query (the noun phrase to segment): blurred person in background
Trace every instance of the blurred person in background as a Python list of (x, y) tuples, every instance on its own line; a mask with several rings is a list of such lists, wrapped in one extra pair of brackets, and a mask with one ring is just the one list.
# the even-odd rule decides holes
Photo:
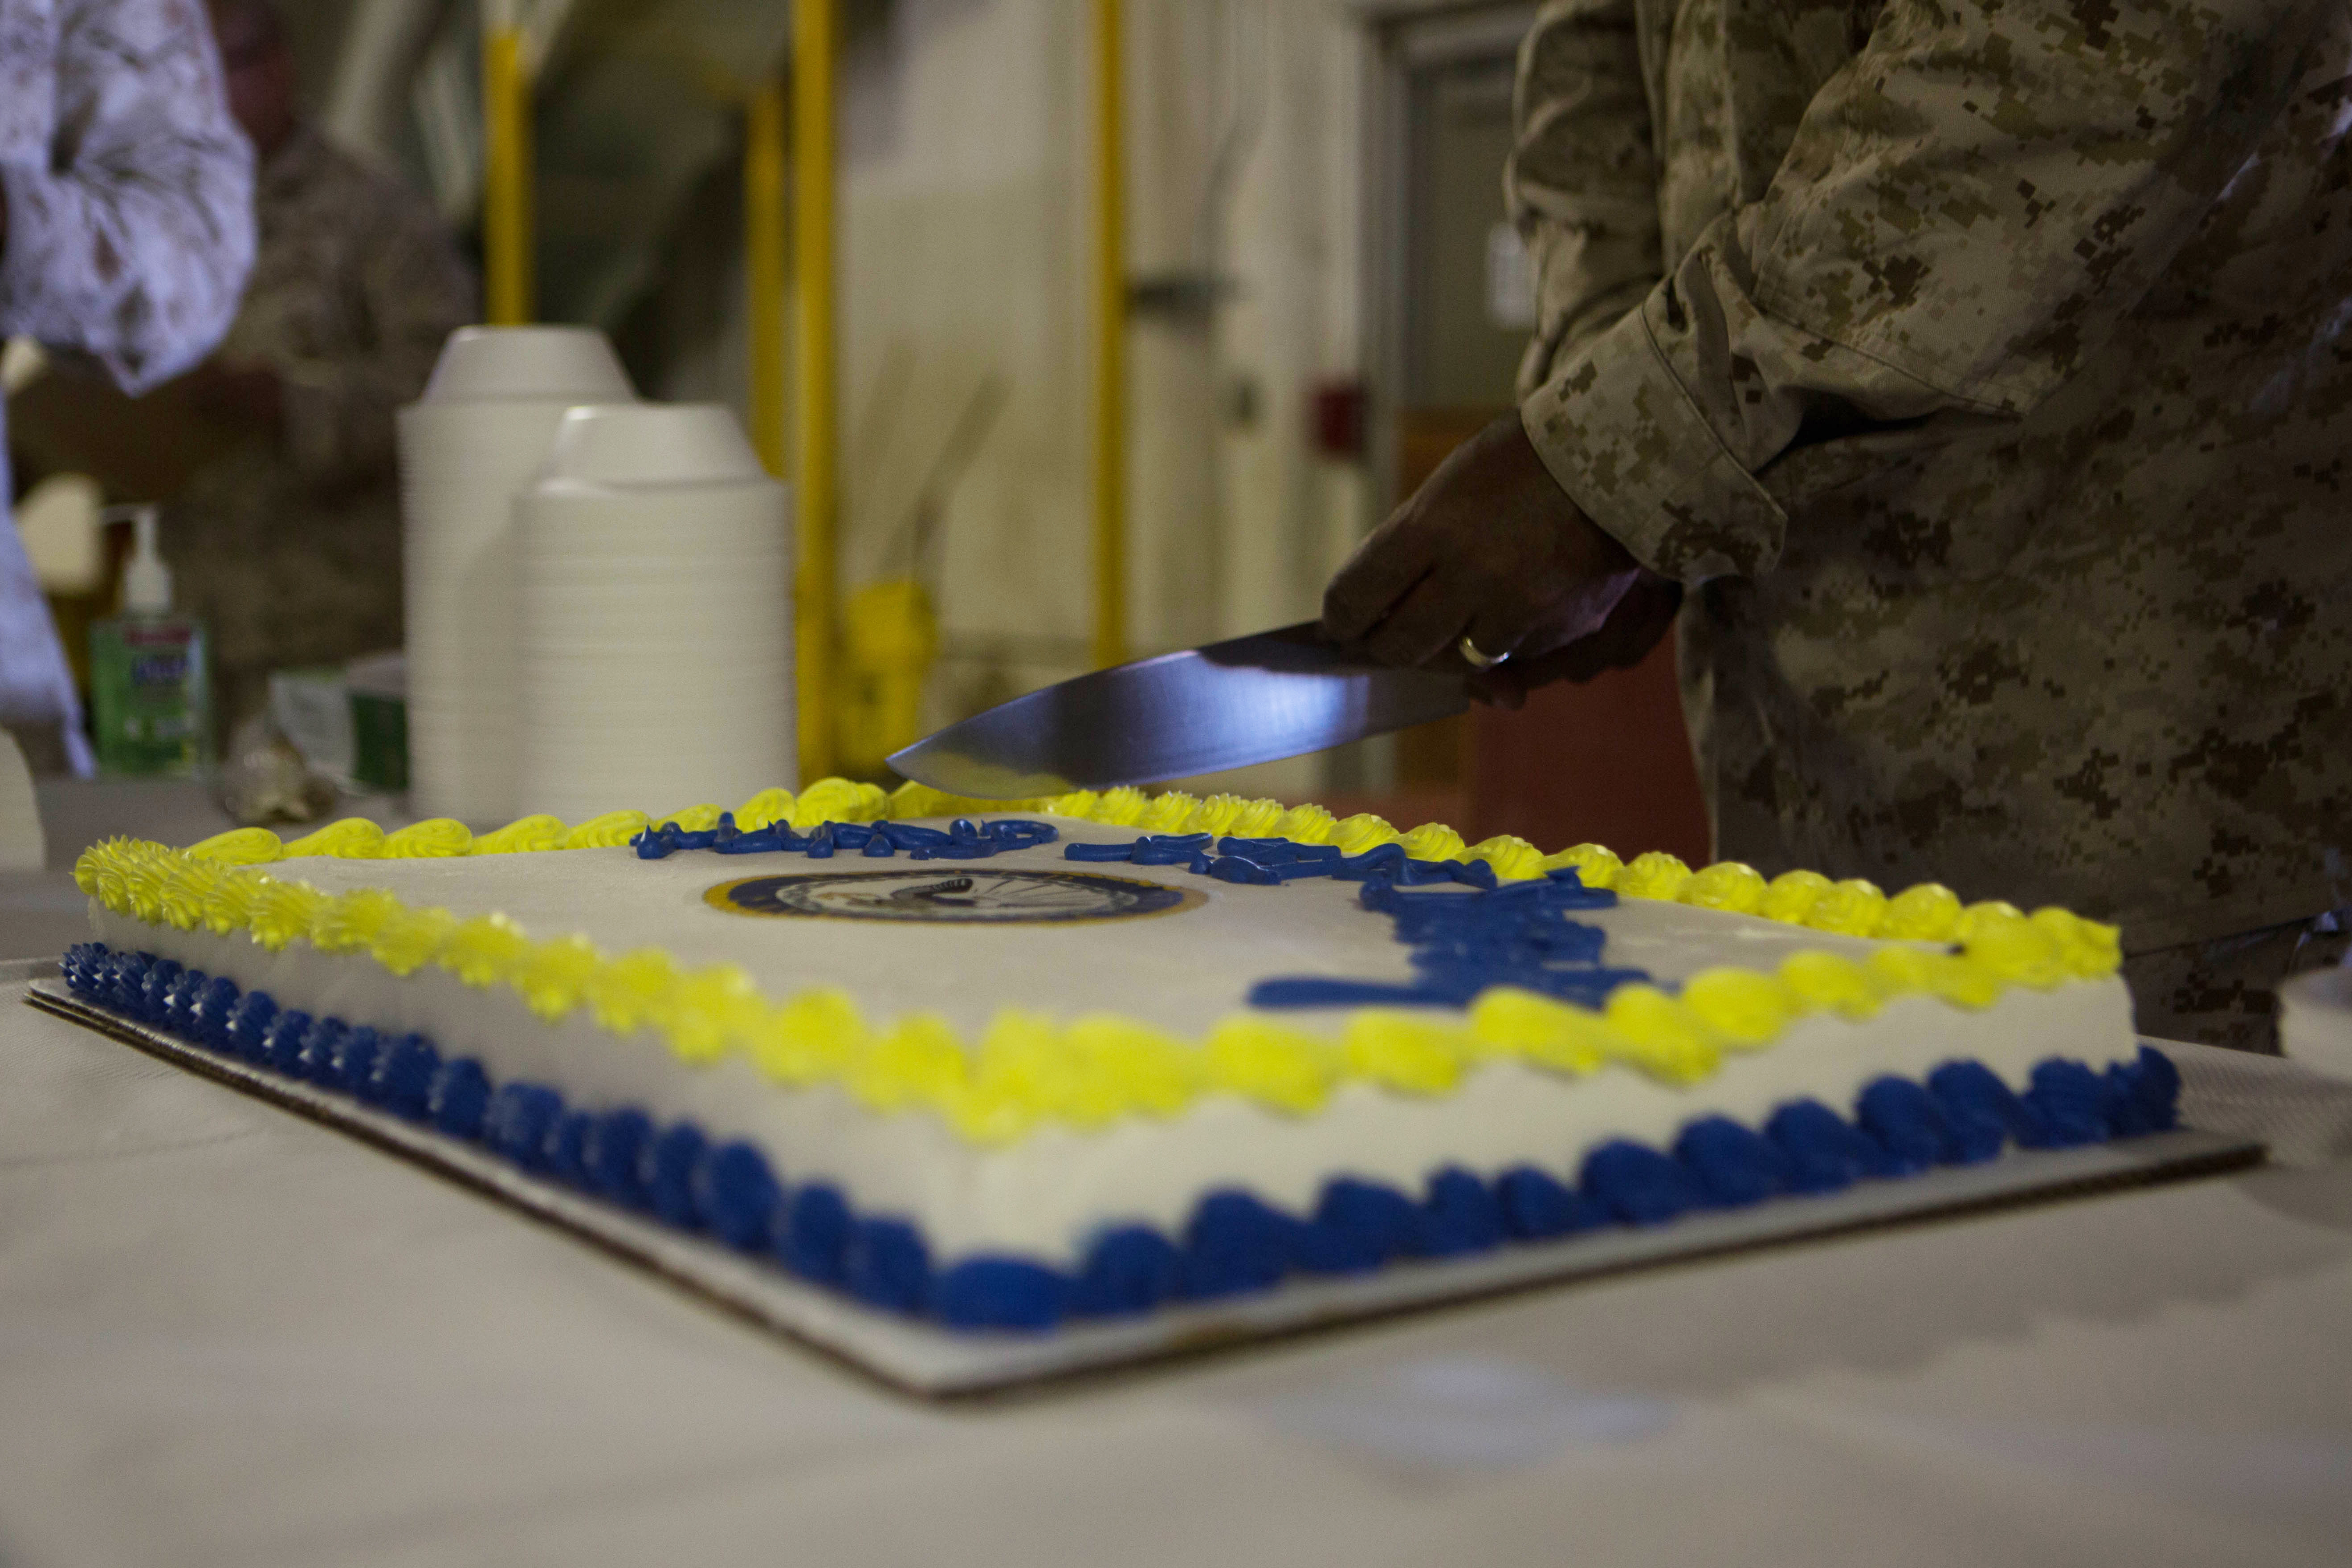
[(1955, 0), (1940, 5), (1679, 6), (1671, 0), (1553, 0), (1522, 47), (1507, 197), (1539, 268), (1540, 331), (1522, 369), (1520, 409), (1454, 453), (1332, 582), (1324, 626), (1390, 662), (1473, 668), (1490, 700), (1636, 658), (1681, 615), (1685, 696), (1724, 858), (1900, 887), (1948, 878), (1968, 897), (2059, 904), (2121, 926), (2140, 1028), (2161, 1037), (2274, 1050), (2277, 983), (2343, 953), (2352, 901), (2352, 569), (2347, 453), (2352, 436), (2352, 10), (2338, 0)]
[(241, 308), (217, 354), (189, 379), (192, 401), (235, 436), (226, 450), (194, 473), (167, 517), (163, 535), (181, 607), (208, 623), (222, 733), (266, 706), (268, 672), (399, 647), (403, 634), (394, 411), (420, 395), (447, 334), (475, 318), (475, 282), (442, 223), (420, 195), (338, 150), (298, 114), (295, 64), (280, 18), (268, 0), (209, 0), (233, 112), (257, 153), (258, 253)]
[[(142, 392), (178, 374), (216, 344), (230, 320), (254, 254), (252, 153), (227, 113), (217, 58), (198, 0), (0, 0), (0, 336), (29, 336), (58, 354), (67, 368), (89, 363), (127, 392)], [(38, 772), (89, 771), (90, 759), (72, 679), (49, 612), (14, 527), (0, 529), (0, 717)]]

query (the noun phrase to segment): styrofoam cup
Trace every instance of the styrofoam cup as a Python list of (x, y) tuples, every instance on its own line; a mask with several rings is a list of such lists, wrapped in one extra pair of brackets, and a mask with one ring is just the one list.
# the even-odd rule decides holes
[(447, 342), (421, 400), (426, 404), (515, 401), (627, 402), (635, 395), (605, 335), (592, 328), (556, 326), (470, 326), (457, 330)]
[(603, 333), (579, 327), (468, 328), (450, 336), (421, 402), (400, 410), (398, 425), (403, 512), (413, 804), (421, 815), (455, 816), (477, 826), (499, 825), (517, 816), (518, 732), (514, 500), (538, 472), (568, 410), (578, 405), (630, 400), (635, 394)]
[(625, 805), (668, 811), (683, 801), (740, 800), (794, 773), (790, 496), (762, 470), (731, 413), (717, 405), (575, 408), (565, 416), (537, 480), (518, 500), (520, 806), (568, 818)]
[(2279, 988), (2281, 1045), (2285, 1056), (2315, 1071), (2352, 1080), (2352, 967), (2340, 966), (2296, 976)]
[(768, 477), (732, 413), (720, 405), (663, 405), (635, 404), (577, 408), (567, 414), (551, 444), (538, 479), (541, 486), (639, 489), (767, 482)]

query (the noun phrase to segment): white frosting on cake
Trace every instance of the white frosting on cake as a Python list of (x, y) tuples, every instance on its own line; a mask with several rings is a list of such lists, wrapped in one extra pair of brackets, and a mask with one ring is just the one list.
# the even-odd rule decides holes
[[(113, 947), (154, 952), (268, 993), (284, 1007), (432, 1037), (445, 1054), (476, 1057), (495, 1081), (542, 1081), (584, 1110), (636, 1104), (661, 1121), (691, 1117), (714, 1136), (755, 1142), (789, 1182), (834, 1181), (861, 1213), (899, 1215), (920, 1226), (939, 1259), (996, 1249), (1067, 1264), (1107, 1225), (1140, 1222), (1175, 1231), (1204, 1191), (1233, 1186), (1302, 1213), (1333, 1175), (1359, 1175), (1415, 1192), (1434, 1171), (1454, 1164), (1487, 1179), (1523, 1163), (1571, 1182), (1587, 1151), (1615, 1137), (1666, 1148), (1689, 1121), (1714, 1112), (1758, 1126), (1782, 1102), (1809, 1096), (1846, 1112), (1862, 1086), (1885, 1073), (1919, 1079), (1942, 1062), (1973, 1058), (2022, 1089), (2035, 1063), (2061, 1055), (2100, 1068), (2134, 1056), (2128, 996), (2119, 979), (2074, 980), (2047, 991), (2012, 988), (1979, 1011), (1922, 994), (1899, 997), (1864, 1022), (1815, 1014), (1694, 1086), (1674, 1087), (1615, 1065), (1577, 1078), (1505, 1059), (1476, 1067), (1453, 1092), (1423, 1097), (1351, 1080), (1315, 1114), (1297, 1118), (1233, 1096), (1207, 1096), (1169, 1120), (1124, 1119), (1097, 1131), (1048, 1124), (1002, 1148), (968, 1143), (928, 1110), (877, 1115), (839, 1087), (781, 1088), (739, 1054), (710, 1067), (688, 1067), (651, 1035), (614, 1036), (578, 1012), (550, 1025), (508, 987), (470, 988), (432, 965), (400, 978), (365, 953), (328, 953), (299, 942), (274, 954), (247, 937), (142, 922), (92, 903), (99, 937)], [(541, 938), (580, 931), (609, 953), (658, 946), (689, 965), (735, 962), (772, 998), (823, 986), (845, 989), (877, 1023), (919, 1011), (940, 1013), (970, 1037), (1006, 1006), (1066, 1018), (1111, 1011), (1193, 1039), (1244, 1006), (1253, 983), (1281, 974), (1407, 980), (1410, 956), (1386, 917), (1360, 908), (1358, 885), (1315, 879), (1275, 888), (1215, 883), (1178, 867), (1074, 866), (1055, 844), (973, 863), (940, 863), (941, 876), (1020, 868), (1104, 871), (1207, 894), (1201, 907), (1163, 916), (1083, 924), (989, 926), (750, 917), (712, 908), (704, 894), (751, 876), (907, 868), (907, 861), (684, 853), (652, 862), (622, 848), (425, 860), (289, 859), (268, 871), (333, 892), (383, 887), (412, 906), (445, 906), (462, 917), (502, 911)], [(1721, 964), (1769, 971), (1800, 949), (1864, 955), (1881, 943), (1676, 904), (1633, 899), (1572, 916), (1608, 933), (1602, 962), (1672, 982)], [(1061, 822), (1065, 841), (1131, 842), (1136, 831)], [(1342, 1009), (1277, 1014), (1307, 1032), (1336, 1031)]]

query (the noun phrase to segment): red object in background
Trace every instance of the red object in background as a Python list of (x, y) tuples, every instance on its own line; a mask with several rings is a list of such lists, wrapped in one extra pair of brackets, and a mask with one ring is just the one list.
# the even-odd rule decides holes
[(1627, 859), (1648, 850), (1666, 850), (1696, 868), (1711, 858), (1710, 833), (1679, 702), (1672, 636), (1634, 668), (1611, 672), (1585, 685), (1560, 682), (1531, 693), (1525, 708), (1515, 713), (1480, 706), (1473, 709), (1468, 821), (1461, 828), (1473, 842), (1501, 833), (1523, 837), (1549, 854), (1583, 841), (1602, 844)]
[(1327, 381), (1317, 385), (1312, 395), (1314, 445), (1319, 456), (1335, 460), (1359, 461), (1365, 454), (1366, 389), (1360, 380)]

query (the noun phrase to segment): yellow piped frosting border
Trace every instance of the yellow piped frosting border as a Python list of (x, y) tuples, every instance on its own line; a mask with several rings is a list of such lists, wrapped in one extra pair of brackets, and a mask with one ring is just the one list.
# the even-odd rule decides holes
[(835, 778), (800, 792), (764, 790), (733, 814), (742, 827), (1030, 811), (1152, 832), (1282, 837), (1360, 853), (1393, 841), (1414, 858), (1485, 860), (1506, 881), (1574, 866), (1586, 885), (1845, 934), (1949, 945), (1880, 948), (1862, 963), (1822, 949), (1792, 953), (1772, 973), (1726, 966), (1691, 976), (1677, 995), (1642, 983), (1619, 987), (1597, 1011), (1514, 988), (1490, 989), (1458, 1021), (1413, 1011), (1361, 1008), (1346, 1016), (1336, 1038), (1308, 1034), (1262, 1014), (1240, 1014), (1189, 1044), (1133, 1018), (1097, 1014), (1065, 1022), (1009, 1008), (974, 1043), (934, 1015), (914, 1014), (877, 1026), (836, 989), (770, 999), (734, 964), (690, 970), (659, 949), (608, 955), (579, 934), (536, 940), (506, 917), (412, 908), (381, 888), (334, 895), (260, 869), (286, 859), (441, 858), (621, 846), (657, 820), (694, 830), (715, 825), (721, 808), (705, 804), (661, 817), (616, 811), (576, 826), (536, 816), (480, 837), (445, 818), (387, 833), (367, 821), (341, 821), (289, 845), (265, 829), (238, 829), (184, 849), (120, 838), (86, 850), (74, 869), (80, 889), (115, 913), (185, 931), (246, 934), (274, 952), (299, 941), (326, 952), (367, 953), (396, 976), (435, 966), (475, 989), (509, 988), (550, 1024), (581, 1016), (615, 1035), (652, 1030), (688, 1066), (741, 1056), (782, 1087), (837, 1084), (876, 1112), (927, 1110), (977, 1145), (1006, 1145), (1047, 1124), (1098, 1129), (1125, 1117), (1172, 1117), (1206, 1095), (1234, 1094), (1286, 1115), (1311, 1115), (1350, 1081), (1416, 1097), (1448, 1095), (1478, 1063), (1505, 1058), (1572, 1076), (1616, 1064), (1677, 1085), (1706, 1079), (1729, 1053), (1764, 1048), (1808, 1014), (1865, 1019), (1897, 996), (1926, 994), (1959, 1007), (1983, 1009), (2013, 986), (2042, 989), (2116, 973), (2121, 958), (2117, 931), (2053, 907), (2028, 915), (2005, 902), (1963, 905), (1948, 889), (1927, 883), (1889, 898), (1871, 883), (1797, 871), (1772, 879), (1733, 861), (1694, 870), (1669, 854), (1647, 853), (1629, 863), (1594, 844), (1546, 856), (1520, 838), (1496, 837), (1474, 846), (1438, 824), (1402, 833), (1375, 816), (1337, 819), (1320, 806), (1125, 789), (1022, 802), (966, 801), (910, 784), (893, 794)]

